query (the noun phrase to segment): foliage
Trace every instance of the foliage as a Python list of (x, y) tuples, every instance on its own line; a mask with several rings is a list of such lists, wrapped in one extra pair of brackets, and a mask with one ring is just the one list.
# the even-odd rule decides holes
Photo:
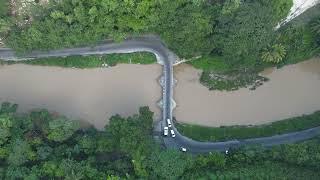
[(177, 124), (177, 127), (182, 134), (193, 139), (201, 141), (213, 141), (224, 140), (241, 139), (270, 136), (280, 134), (291, 132), (298, 131), (314, 127), (320, 126), (320, 112), (318, 111), (314, 113), (309, 115), (305, 115), (274, 122), (270, 124), (255, 126), (238, 126), (216, 127), (206, 127), (195, 125), (181, 124)]
[(279, 63), (282, 61), (286, 54), (286, 51), (284, 47), (280, 44), (276, 44), (266, 49), (265, 50), (262, 54), (261, 56), (262, 60), (266, 62)]
[(203, 56), (201, 57), (188, 62), (187, 63), (192, 65), (194, 67), (198, 69), (200, 69), (206, 71), (217, 71), (219, 72), (229, 70), (230, 67), (228, 65), (221, 56)]
[[(146, 171), (146, 156), (152, 152), (152, 147), (156, 148), (151, 139), (151, 134), (153, 119), (153, 114), (148, 107), (141, 107), (138, 115), (132, 116), (125, 120), (127, 124), (120, 125), (125, 121), (118, 121), (120, 127), (127, 127), (132, 131), (127, 134), (124, 133), (116, 134), (116, 139), (109, 130), (100, 132), (93, 128), (79, 130), (78, 122), (69, 120), (65, 117), (50, 113), (46, 110), (40, 110), (31, 112), (30, 114), (20, 115), (14, 114), (18, 106), (7, 103), (3, 103), (0, 112), (0, 127), (7, 130), (9, 136), (4, 139), (0, 145), (0, 157), (1, 159), (0, 168), (4, 170), (0, 174), (1, 179), (15, 179), (19, 178), (42, 179), (104, 179), (106, 176), (109, 179), (119, 179), (119, 176), (124, 177), (130, 174), (134, 176), (133, 166), (138, 164), (133, 162), (140, 162), (140, 168), (141, 172)], [(119, 147), (117, 138), (121, 139), (121, 143)], [(132, 132), (136, 134), (132, 139)]]
[[(273, 0), (270, 2), (265, 0), (251, 1), (230, 0), (218, 2), (208, 2), (201, 0), (180, 0), (176, 1), (160, 0), (143, 1), (141, 0), (133, 0), (129, 2), (112, 0), (113, 1), (89, 1), (81, 0), (76, 2), (71, 0), (65, 1), (52, 1), (47, 11), (39, 10), (43, 14), (36, 18), (30, 26), (22, 27), (15, 27), (7, 40), (7, 44), (20, 52), (24, 52), (37, 49), (45, 50), (55, 48), (68, 47), (86, 44), (92, 44), (102, 39), (111, 38), (117, 41), (121, 40), (130, 35), (134, 35), (149, 32), (159, 34), (169, 46), (179, 55), (183, 57), (187, 57), (199, 55), (206, 55), (213, 51), (222, 48), (223, 53), (230, 57), (232, 51), (237, 47), (241, 49), (237, 52), (245, 56), (249, 54), (243, 49), (248, 48), (248, 51), (259, 49), (272, 38), (267, 39), (264, 37), (270, 35), (269, 29), (272, 29), (273, 25), (287, 14), (292, 4), (292, 0)], [(242, 41), (245, 42), (243, 47), (238, 43)], [(230, 24), (231, 30), (225, 29)], [(237, 32), (238, 29), (242, 29), (242, 31)], [(260, 9), (256, 14), (256, 9)], [(252, 47), (248, 42), (252, 42)], [(252, 49), (257, 45), (256, 49)], [(236, 55), (231, 58), (238, 57)]]
[(0, 37), (3, 37), (10, 29), (11, 24), (9, 19), (5, 18), (1, 18), (0, 16)]
[(77, 122), (68, 120), (66, 118), (60, 117), (49, 122), (49, 124), (48, 131), (49, 129), (48, 136), (47, 136), (49, 140), (51, 140), (59, 142), (69, 139), (74, 133), (75, 131), (79, 129), (79, 125)]
[[(272, 41), (273, 37), (273, 26), (274, 22), (272, 20), (269, 16), (267, 16), (271, 14), (270, 10), (265, 6), (261, 4), (256, 2), (256, 3), (242, 5), (238, 10), (232, 17), (228, 15), (220, 17), (219, 22), (215, 30), (216, 33), (214, 38), (217, 42), (217, 47), (216, 51), (221, 52), (221, 54), (224, 58), (227, 63), (231, 66), (252, 66), (256, 64), (257, 58), (260, 51), (264, 48)], [(256, 11), (257, 8), (260, 11)]]
[(183, 57), (187, 57), (194, 56), (201, 54), (208, 54), (213, 47), (212, 38), (210, 35), (213, 31), (212, 23), (211, 22), (212, 20), (209, 14), (212, 13), (210, 8), (207, 8), (208, 5), (196, 5), (185, 0), (186, 1), (167, 1), (163, 3), (162, 7), (158, 9), (159, 17), (159, 21), (155, 28), (155, 30), (169, 46), (173, 50), (179, 55)]
[(185, 172), (188, 167), (192, 166), (192, 161), (191, 157), (174, 150), (164, 150), (166, 151), (156, 152), (152, 154), (151, 155), (149, 162), (150, 163), (149, 167), (151, 168), (151, 174), (152, 179), (177, 179)]
[[(273, 64), (261, 61), (261, 53), (266, 59), (268, 56), (268, 61), (277, 59), (282, 61), (278, 63), (275, 63), (278, 67), (299, 62), (310, 58), (315, 55), (319, 54), (320, 50), (319, 46), (320, 42), (320, 36), (316, 33), (315, 29), (317, 22), (318, 14), (308, 16), (309, 20), (303, 19), (303, 24), (299, 23), (299, 18), (283, 27), (271, 35), (272, 40), (262, 49), (256, 51), (259, 56), (251, 59), (249, 55), (243, 58), (239, 58), (239, 60), (232, 63), (228, 63), (223, 56), (210, 55), (204, 58), (200, 58), (199, 60), (194, 60), (191, 64), (198, 68), (200, 68), (204, 70), (200, 79), (201, 83), (208, 87), (209, 89), (226, 90), (230, 90), (237, 89), (241, 87), (252, 87), (251, 84), (262, 78), (258, 76), (258, 72), (267, 67), (273, 66)], [(212, 74), (227, 77), (228, 81), (223, 79), (223, 81), (212, 78)], [(281, 53), (275, 53), (274, 49), (279, 49)], [(280, 47), (272, 47), (271, 45)], [(257, 85), (253, 84), (253, 88)]]
[(8, 8), (9, 10), (9, 0), (0, 0), (0, 17), (4, 17), (7, 16), (7, 15), (9, 11)]
[(312, 32), (313, 30), (316, 34), (320, 34), (320, 18), (319, 18), (315, 20), (311, 23), (311, 26)]
[(11, 23), (11, 18), (7, 15), (9, 15), (9, 9), (10, 1), (8, 0), (0, 0), (0, 42), (1, 44), (3, 40), (9, 31), (12, 24)]
[(298, 26), (293, 24), (289, 24), (285, 29), (280, 30), (277, 38), (276, 43), (281, 44), (283, 45), (286, 50), (286, 56), (283, 60), (282, 65), (296, 63), (309, 58), (317, 54), (318, 50), (319, 52), (316, 42), (315, 34), (312, 31), (310, 27), (310, 23), (306, 24), (308, 25), (302, 26)]
[(316, 38), (316, 42), (317, 40), (318, 47), (320, 47), (320, 18), (315, 19), (312, 23), (311, 21), (311, 29), (314, 34), (315, 32)]
[(53, 1), (50, 9), (40, 17), (38, 21), (34, 21), (31, 26), (22, 29), (17, 27), (12, 32), (7, 42), (11, 46), (21, 52), (37, 49), (46, 49), (67, 47), (84, 44), (92, 44), (102, 39), (111, 38), (117, 41), (124, 39), (127, 34), (133, 34), (144, 31), (147, 31), (156, 17), (154, 13), (156, 7), (159, 3), (156, 1), (147, 1), (137, 0), (128, 2), (114, 0), (106, 1), (89, 1), (83, 0), (77, 1), (67, 0), (65, 1)]
[(278, 21), (286, 17), (289, 13), (290, 8), (293, 6), (293, 0), (263, 0), (265, 4), (266, 3), (272, 4), (271, 5), (272, 13), (275, 20)]
[[(319, 175), (319, 165), (320, 139), (315, 139), (311, 141), (297, 144), (280, 146), (267, 150), (256, 147), (248, 147), (237, 150), (230, 150), (229, 156), (218, 152), (200, 155), (185, 153), (171, 149), (165, 150), (157, 146), (152, 138), (152, 132), (153, 114), (148, 107), (141, 107), (137, 115), (125, 118), (118, 115), (114, 116), (104, 131), (97, 131), (94, 127), (69, 132), (70, 122), (66, 118), (50, 113), (46, 110), (33, 111), (29, 114), (19, 115), (13, 112), (17, 107), (5, 102), (2, 106), (0, 116), (10, 115), (10, 121), (6, 119), (0, 121), (1, 128), (8, 128), (11, 136), (0, 145), (0, 179), (86, 179), (90, 180), (99, 179), (190, 179), (234, 178), (273, 179), (280, 177), (284, 179), (304, 178), (309, 179), (316, 179)], [(52, 131), (67, 135), (62, 138), (52, 139), (46, 137)], [(61, 127), (61, 131), (55, 128)]]
[(226, 0), (223, 5), (223, 7), (221, 13), (224, 15), (230, 14), (229, 15), (233, 13), (240, 7), (241, 1), (239, 0)]
[(24, 61), (15, 61), (3, 62), (4, 64), (8, 64), (23, 63), (32, 65), (51, 66), (65, 67), (72, 68), (70, 67), (79, 68), (90, 68), (103, 67), (104, 64), (107, 64), (109, 66), (115, 66), (115, 65), (120, 63), (133, 64), (151, 64), (155, 62), (155, 57), (153, 54), (144, 52), (142, 53), (120, 54), (111, 54), (100, 56), (71, 56), (63, 58), (62, 57), (58, 57), (42, 58)]
[(33, 152), (29, 143), (25, 141), (20, 139), (17, 139), (13, 142), (12, 146), (11, 151), (8, 157), (8, 163), (14, 166), (18, 166), (23, 164), (30, 160), (35, 160), (36, 156), (35, 152)]
[(10, 133), (10, 129), (12, 126), (12, 117), (10, 115), (6, 114), (1, 114), (0, 117), (0, 145), (5, 143), (11, 135)]
[(150, 140), (146, 139), (147, 135), (152, 133), (153, 114), (148, 107), (141, 107), (139, 111), (139, 116), (135, 116), (127, 118), (123, 118), (118, 115), (111, 117), (109, 125), (105, 128), (109, 129), (109, 133), (113, 136), (114, 144), (122, 151), (133, 155), (137, 149), (142, 148), (147, 145), (146, 143), (150, 143)]

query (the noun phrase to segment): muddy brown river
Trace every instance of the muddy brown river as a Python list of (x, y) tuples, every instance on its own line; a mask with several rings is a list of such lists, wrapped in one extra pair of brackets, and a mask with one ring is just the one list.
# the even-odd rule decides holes
[(242, 89), (232, 92), (209, 91), (203, 86), (198, 81), (201, 71), (195, 69), (187, 65), (183, 65), (175, 69), (175, 75), (178, 81), (174, 96), (178, 105), (174, 112), (174, 114), (179, 121), (187, 123), (210, 126), (263, 124), (290, 117), (297, 116), (304, 114), (308, 114), (320, 109), (320, 57), (294, 65), (290, 65), (279, 69), (270, 68), (260, 73), (271, 80), (253, 92), (247, 89)]
[[(67, 116), (74, 119), (84, 120), (93, 124), (101, 130), (108, 122), (108, 118), (117, 113), (124, 116), (128, 116), (137, 113), (140, 106), (148, 105), (155, 114), (155, 120), (160, 118), (160, 110), (156, 104), (161, 97), (161, 88), (157, 82), (163, 68), (159, 65), (130, 65), (122, 64), (112, 68), (102, 69), (69, 69), (53, 67), (46, 67), (23, 65), (0, 66), (0, 102), (8, 101), (19, 104), (19, 112), (26, 112), (38, 108), (44, 108)], [(182, 122), (209, 126), (261, 124), (298, 115), (311, 113), (320, 109), (320, 59), (315, 59), (295, 65), (287, 66), (281, 69), (268, 69), (262, 73), (271, 79), (255, 91), (243, 89), (233, 92), (227, 92), (209, 91), (203, 86), (198, 81), (201, 72), (187, 65), (180, 65), (175, 68), (175, 76), (178, 81), (175, 91), (174, 97), (178, 105), (174, 112), (175, 117)]]
[(128, 116), (137, 113), (140, 106), (149, 106), (152, 111), (155, 112), (155, 119), (159, 119), (160, 110), (156, 104), (161, 97), (161, 88), (157, 80), (162, 71), (161, 65), (134, 65), (122, 64), (112, 68), (96, 69), (69, 69), (53, 67), (46, 67), (23, 65), (0, 66), (0, 102), (8, 101), (19, 104), (18, 112), (25, 112), (39, 108), (45, 108), (50, 111), (57, 112), (71, 118), (88, 121), (93, 124), (98, 128), (102, 129), (112, 115), (117, 114)]

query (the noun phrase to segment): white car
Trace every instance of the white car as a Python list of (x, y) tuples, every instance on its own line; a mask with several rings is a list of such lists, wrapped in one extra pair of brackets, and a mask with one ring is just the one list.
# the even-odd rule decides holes
[(164, 132), (163, 130), (164, 136), (168, 136), (168, 127), (164, 127)]
[(171, 132), (171, 136), (174, 138), (175, 137), (175, 133), (174, 130), (171, 129), (170, 132)]
[(168, 119), (167, 120), (168, 127), (171, 127), (172, 126), (171, 121), (172, 120)]
[(182, 147), (179, 149), (183, 152), (186, 152), (188, 150), (186, 148)]

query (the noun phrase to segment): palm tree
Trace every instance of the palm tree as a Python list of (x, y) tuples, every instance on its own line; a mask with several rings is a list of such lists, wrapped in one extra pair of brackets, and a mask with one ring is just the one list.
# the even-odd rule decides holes
[(280, 44), (276, 44), (271, 47), (267, 48), (264, 52), (263, 51), (261, 57), (264, 62), (280, 63), (282, 61), (286, 54), (286, 51), (284, 46)]

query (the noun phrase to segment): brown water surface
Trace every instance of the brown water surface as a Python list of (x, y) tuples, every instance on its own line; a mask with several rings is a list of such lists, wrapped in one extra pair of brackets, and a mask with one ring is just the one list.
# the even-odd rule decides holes
[(177, 87), (175, 87), (174, 97), (178, 105), (174, 112), (174, 114), (178, 121), (187, 123), (210, 126), (235, 125), (263, 124), (290, 117), (297, 116), (304, 114), (308, 114), (320, 109), (320, 58), (303, 62), (295, 65), (291, 65), (278, 69), (270, 68), (261, 73), (271, 80), (253, 92), (246, 89), (241, 89), (237, 91), (231, 92), (210, 91), (205, 87), (200, 84), (198, 80), (202, 72), (195, 69), (188, 65), (180, 65), (175, 68), (175, 75), (178, 81)]
[[(101, 130), (107, 122), (109, 117), (117, 113), (126, 116), (135, 114), (140, 106), (147, 105), (155, 112), (155, 120), (160, 118), (160, 110), (156, 104), (161, 97), (161, 88), (158, 84), (158, 78), (161, 74), (161, 65), (130, 65), (122, 64), (115, 67), (104, 69), (71, 69), (22, 65), (0, 66), (0, 103), (6, 101), (19, 104), (19, 112), (26, 112), (36, 108), (46, 108), (50, 111), (58, 112), (71, 118), (85, 120), (93, 124)], [(312, 59), (312, 60), (278, 69), (268, 69), (261, 73), (271, 79), (255, 91), (243, 89), (233, 92), (210, 91), (199, 83), (200, 71), (184, 64), (175, 67), (175, 75), (179, 82), (175, 89), (174, 97), (178, 105), (173, 113), (179, 121), (194, 124), (211, 126), (232, 125), (262, 124), (290, 117), (311, 113), (320, 109), (320, 59)]]
[(138, 107), (148, 105), (155, 114), (155, 119), (159, 119), (160, 111), (156, 104), (161, 97), (161, 88), (157, 80), (161, 73), (161, 66), (157, 65), (132, 65), (122, 64), (112, 68), (102, 69), (67, 69), (63, 68), (22, 65), (0, 66), (0, 103), (6, 101), (19, 104), (19, 112), (26, 112), (36, 108), (45, 108), (51, 111), (58, 112), (71, 118), (87, 120), (96, 126), (101, 130), (108, 121), (109, 117), (117, 113), (126, 116), (132, 115), (138, 112)]

